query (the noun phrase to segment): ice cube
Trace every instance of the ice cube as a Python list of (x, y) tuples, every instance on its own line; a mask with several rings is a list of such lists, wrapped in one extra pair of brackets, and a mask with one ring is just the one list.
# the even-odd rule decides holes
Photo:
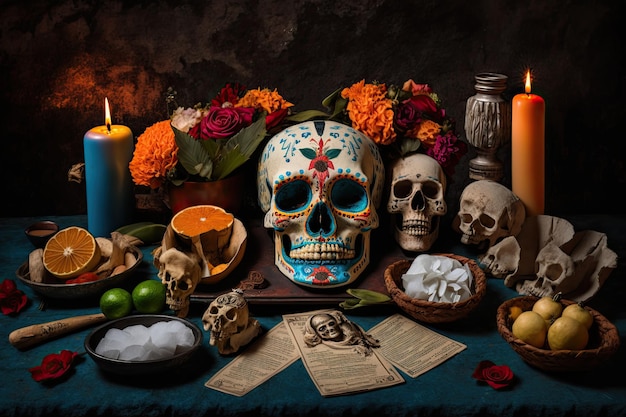
[(119, 358), (120, 360), (135, 361), (141, 361), (145, 354), (145, 350), (144, 346), (140, 345), (129, 345), (123, 349), (120, 353)]
[(143, 325), (133, 325), (125, 328), (124, 331), (128, 333), (132, 337), (130, 338), (133, 342), (133, 344), (141, 345), (145, 345), (149, 341), (150, 337), (150, 332), (149, 328)]
[(113, 359), (118, 359), (120, 351), (124, 346), (124, 345), (114, 340), (104, 337), (98, 344), (95, 349), (96, 353), (105, 357)]
[(177, 342), (176, 339), (176, 335), (169, 330), (169, 326), (164, 322), (157, 322), (150, 327), (150, 339), (153, 344), (157, 347), (169, 351), (172, 355), (175, 351)]

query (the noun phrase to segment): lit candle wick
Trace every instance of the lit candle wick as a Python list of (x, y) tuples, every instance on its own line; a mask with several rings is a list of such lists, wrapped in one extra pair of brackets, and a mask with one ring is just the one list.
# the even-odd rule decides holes
[(528, 96), (531, 92), (531, 85), (530, 70), (528, 70), (526, 74), (525, 87), (525, 92)]
[(109, 134), (111, 134), (111, 121), (110, 110), (108, 100), (109, 99), (105, 97), (105, 123), (108, 135)]

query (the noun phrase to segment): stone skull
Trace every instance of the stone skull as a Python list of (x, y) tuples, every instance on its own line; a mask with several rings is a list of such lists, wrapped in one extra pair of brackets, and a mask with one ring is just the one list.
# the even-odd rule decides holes
[(573, 259), (566, 253), (558, 245), (553, 242), (548, 242), (539, 252), (535, 261), (536, 279), (528, 279), (518, 283), (516, 287), (519, 293), (541, 297), (546, 296), (552, 297), (559, 292), (566, 294), (576, 289), (579, 283), (575, 278), (575, 265)]
[(513, 192), (503, 185), (497, 182), (489, 180), (477, 180), (466, 186), (461, 195), (459, 212), (453, 221), (453, 230), (462, 234), (461, 240), (462, 244), (476, 245), (486, 250), (508, 236), (517, 236), (521, 230), (526, 216), (525, 205)]
[(201, 278), (200, 260), (193, 254), (187, 254), (175, 248), (170, 248), (161, 253), (158, 257), (157, 267), (159, 268), (158, 276), (162, 283), (166, 285), (166, 302), (170, 309), (174, 310), (178, 317), (186, 317), (188, 313), (191, 295), (194, 291)]
[(404, 249), (410, 251), (428, 251), (439, 235), (439, 219), (447, 213), (447, 205), (444, 198), (446, 189), (446, 178), (443, 170), (438, 162), (429, 156), (422, 154), (413, 154), (406, 157), (396, 159), (391, 166), (391, 174), (390, 195), (388, 201), (387, 210), (391, 217), (395, 240)]
[(370, 262), (370, 232), (379, 226), (377, 208), (381, 201), (384, 184), (384, 167), (376, 144), (363, 134), (348, 126), (330, 121), (309, 121), (292, 126), (272, 137), (266, 145), (259, 161), (257, 183), (259, 205), (265, 213), (264, 226), (274, 230), (275, 264), (284, 275), (294, 282), (303, 286), (328, 288), (351, 284), (363, 271)]
[(260, 333), (261, 329), (260, 325), (256, 319), (250, 317), (248, 304), (240, 291), (235, 290), (221, 295), (212, 301), (202, 317), (203, 327), (205, 331), (210, 331), (210, 345), (217, 346), (219, 354), (229, 354), (237, 352), (241, 347), (247, 344)]

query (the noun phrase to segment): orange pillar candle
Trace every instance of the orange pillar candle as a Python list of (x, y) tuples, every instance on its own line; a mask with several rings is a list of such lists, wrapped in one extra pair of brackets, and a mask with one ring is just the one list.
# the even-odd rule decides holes
[(545, 186), (544, 182), (545, 172), (545, 103), (543, 98), (535, 94), (531, 94), (530, 70), (526, 73), (525, 93), (516, 95), (513, 99), (512, 106), (512, 135), (511, 139), (512, 167), (512, 191), (525, 204), (527, 216), (544, 214), (545, 202)]

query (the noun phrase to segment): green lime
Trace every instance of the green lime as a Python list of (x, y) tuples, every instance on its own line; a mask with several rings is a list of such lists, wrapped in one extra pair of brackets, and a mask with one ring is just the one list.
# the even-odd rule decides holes
[(148, 314), (154, 314), (162, 312), (165, 306), (166, 300), (166, 286), (160, 281), (150, 279), (141, 282), (135, 286), (132, 292), (132, 299), (135, 309), (141, 313)]
[(100, 308), (103, 314), (110, 320), (127, 316), (132, 312), (133, 302), (131, 294), (123, 288), (112, 288), (103, 293), (100, 299)]

